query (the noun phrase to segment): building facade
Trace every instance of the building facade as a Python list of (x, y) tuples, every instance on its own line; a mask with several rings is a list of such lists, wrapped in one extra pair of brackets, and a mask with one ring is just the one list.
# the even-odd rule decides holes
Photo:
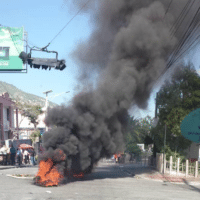
[[(8, 93), (4, 93), (0, 95), (0, 145), (2, 146), (5, 142), (5, 140), (14, 138), (13, 137), (13, 133), (18, 127), (17, 125), (15, 128), (15, 124), (14, 119), (15, 117), (18, 121), (18, 119), (17, 115), (18, 111), (15, 105), (15, 102), (10, 99)], [(19, 123), (16, 121), (16, 125), (17, 124)], [(14, 114), (16, 114), (16, 116), (14, 117)]]
[[(18, 125), (18, 138), (15, 139), (30, 139), (30, 135), (34, 132), (34, 127), (33, 122), (32, 124), (28, 118), (29, 117), (24, 117), (21, 113), (19, 109), (19, 111), (15, 110), (14, 120), (15, 122), (15, 128), (17, 131), (17, 123)], [(38, 122), (37, 129), (39, 129), (42, 134), (45, 130), (45, 123), (44, 125), (45, 114), (42, 114), (38, 116)]]

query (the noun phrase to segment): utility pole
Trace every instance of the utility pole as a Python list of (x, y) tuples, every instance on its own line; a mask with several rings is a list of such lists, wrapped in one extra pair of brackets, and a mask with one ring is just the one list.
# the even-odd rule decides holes
[[(46, 94), (45, 108), (45, 119), (47, 115), (48, 103), (48, 93), (50, 93), (54, 91), (50, 90), (42, 93)], [(45, 131), (47, 132), (48, 131), (48, 127), (46, 125)]]
[(157, 118), (157, 103), (158, 93), (157, 91), (156, 96), (155, 109), (155, 118)]
[(166, 139), (166, 131), (167, 127), (165, 122), (165, 130), (164, 143), (164, 149), (163, 162), (163, 174), (165, 174), (166, 163), (165, 160), (166, 160), (165, 155)]
[[(164, 146), (163, 161), (163, 175), (165, 172), (165, 164), (166, 166), (165, 157), (166, 143), (166, 131), (167, 127), (165, 122), (165, 126), (164, 141)], [(157, 91), (156, 96), (155, 111), (155, 120), (154, 121), (156, 122), (153, 122), (157, 124), (158, 123), (157, 114), (157, 105), (158, 107), (157, 103), (158, 93)]]

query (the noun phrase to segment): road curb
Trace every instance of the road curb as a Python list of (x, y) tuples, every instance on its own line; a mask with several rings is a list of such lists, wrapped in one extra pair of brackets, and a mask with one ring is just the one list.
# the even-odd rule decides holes
[(188, 184), (191, 185), (200, 185), (200, 182), (190, 181), (187, 180), (181, 177), (171, 176), (173, 177), (168, 176), (162, 177), (162, 175), (158, 174), (154, 175), (156, 174), (152, 175), (154, 174), (150, 175), (148, 174), (145, 174), (141, 175), (137, 175), (135, 176), (143, 179), (156, 181), (161, 182), (167, 182), (175, 184), (186, 184), (185, 182), (186, 180)]
[(11, 169), (16, 168), (14, 165), (13, 167), (11, 166), (9, 167), (0, 167), (0, 170)]
[(34, 177), (35, 176), (29, 177), (19, 177), (14, 175), (8, 174), (6, 174), (6, 176), (14, 178), (23, 179), (32, 179), (33, 181)]

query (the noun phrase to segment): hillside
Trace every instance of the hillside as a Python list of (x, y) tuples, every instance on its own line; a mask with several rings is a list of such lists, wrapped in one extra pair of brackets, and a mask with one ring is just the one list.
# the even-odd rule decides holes
[[(46, 106), (45, 105), (45, 98), (40, 97), (29, 93), (24, 92), (11, 84), (9, 84), (5, 82), (0, 81), (0, 94), (5, 93), (3, 92), (8, 92), (10, 97), (12, 100), (16, 100), (20, 99), (20, 101), (24, 103), (28, 103), (34, 105), (38, 104), (39, 105), (42, 107)], [(50, 107), (54, 107), (58, 105), (54, 103), (49, 101), (49, 105)]]

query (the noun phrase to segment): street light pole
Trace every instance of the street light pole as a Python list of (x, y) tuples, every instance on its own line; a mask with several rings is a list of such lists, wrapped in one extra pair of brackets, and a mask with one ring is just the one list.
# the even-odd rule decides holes
[(63, 94), (68, 93), (71, 91), (66, 91), (68, 92), (64, 92), (54, 95), (55, 96), (50, 96), (50, 98), (54, 98)]
[[(48, 93), (51, 93), (53, 91), (51, 90), (47, 91), (42, 93), (46, 94), (45, 108), (45, 119), (47, 115), (48, 103)], [(48, 127), (46, 125), (45, 131), (47, 132), (48, 131)]]

